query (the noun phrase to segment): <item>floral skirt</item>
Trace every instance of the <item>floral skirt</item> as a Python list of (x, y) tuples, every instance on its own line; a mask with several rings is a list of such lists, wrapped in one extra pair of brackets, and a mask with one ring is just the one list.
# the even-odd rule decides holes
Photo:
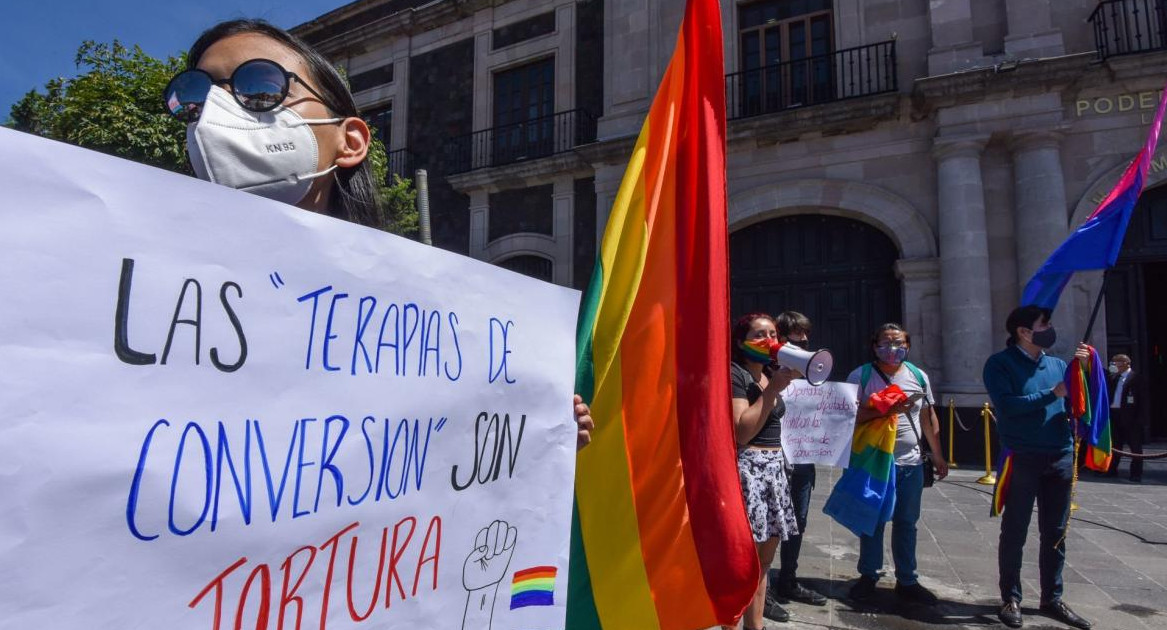
[(759, 544), (773, 537), (785, 540), (798, 533), (797, 525), (786, 473), (786, 461), (782, 450), (766, 450), (745, 448), (738, 452), (738, 470), (753, 538)]

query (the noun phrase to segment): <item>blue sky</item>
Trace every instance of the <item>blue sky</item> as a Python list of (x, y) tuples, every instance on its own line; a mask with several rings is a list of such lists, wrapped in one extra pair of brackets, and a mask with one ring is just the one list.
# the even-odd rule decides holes
[(174, 2), (137, 0), (12, 0), (0, 12), (0, 122), (7, 120), (11, 106), (31, 89), (40, 88), (53, 77), (75, 75), (74, 57), (80, 43), (86, 39), (108, 42), (116, 38), (128, 45), (138, 44), (151, 56), (162, 57), (184, 51), (204, 29), (222, 20), (243, 17), (262, 18), (287, 29), (347, 4), (350, 0), (191, 0)]

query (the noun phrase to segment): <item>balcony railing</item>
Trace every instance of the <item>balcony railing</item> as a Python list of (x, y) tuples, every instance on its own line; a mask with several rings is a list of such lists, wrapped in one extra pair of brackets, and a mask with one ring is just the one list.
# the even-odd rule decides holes
[(1116, 56), (1167, 49), (1167, 0), (1106, 0), (1099, 3), (1089, 19), (1093, 26), (1096, 45), (1100, 58), (1105, 59)]
[(504, 165), (566, 152), (577, 146), (596, 141), (596, 119), (589, 111), (576, 109), (509, 125), (496, 127), (453, 138), (446, 147), (450, 154), (453, 175), (482, 168)]
[(412, 179), (414, 175), (415, 156), (407, 149), (403, 148), (392, 151), (387, 154), (387, 175), (388, 183), (392, 183), (393, 175), (397, 175), (406, 179)]
[(795, 108), (896, 91), (898, 89), (896, 63), (896, 41), (887, 41), (779, 63), (726, 75), (727, 105), (727, 116), (730, 120), (762, 115)]

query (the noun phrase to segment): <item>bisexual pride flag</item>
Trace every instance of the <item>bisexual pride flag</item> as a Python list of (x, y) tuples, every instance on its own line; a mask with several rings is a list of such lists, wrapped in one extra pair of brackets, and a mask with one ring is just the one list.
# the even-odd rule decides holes
[(1132, 212), (1143, 189), (1159, 136), (1167, 97), (1166, 89), (1158, 107), (1144, 146), (1123, 174), (1119, 181), (1089, 218), (1052, 254), (1027, 284), (1023, 293), (1022, 304), (1054, 309), (1062, 291), (1075, 271), (1105, 269), (1113, 266), (1117, 260)]

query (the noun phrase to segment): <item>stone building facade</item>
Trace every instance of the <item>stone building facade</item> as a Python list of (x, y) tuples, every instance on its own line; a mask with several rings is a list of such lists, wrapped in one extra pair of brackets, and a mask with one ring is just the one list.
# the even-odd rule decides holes
[[(733, 311), (800, 309), (816, 321), (815, 341), (834, 350), (843, 371), (866, 359), (867, 336), (882, 321), (901, 320), (912, 333), (912, 360), (930, 372), (939, 397), (972, 408), (986, 401), (980, 371), (986, 357), (1004, 344), (1004, 317), (1017, 304), (1023, 284), (1057, 245), (1091, 212), (1141, 146), (1167, 73), (1167, 0), (722, 0), (728, 116), (729, 214)], [(685, 0), (358, 0), (295, 29), (348, 71), (361, 107), (375, 119), (403, 173), (421, 166), (429, 170), (436, 245), (566, 285), (584, 287), (632, 145), (674, 46)], [(1167, 177), (1167, 157), (1156, 157), (1147, 193), (1137, 211), (1117, 270), (1108, 274), (1106, 302), (1091, 342), (1131, 354), (1150, 384), (1167, 382), (1167, 297), (1167, 194), (1153, 187)], [(1083, 335), (1104, 275), (1080, 274), (1066, 291), (1055, 317), (1063, 357)], [(1152, 387), (1152, 433), (1167, 436), (1167, 397)]]

